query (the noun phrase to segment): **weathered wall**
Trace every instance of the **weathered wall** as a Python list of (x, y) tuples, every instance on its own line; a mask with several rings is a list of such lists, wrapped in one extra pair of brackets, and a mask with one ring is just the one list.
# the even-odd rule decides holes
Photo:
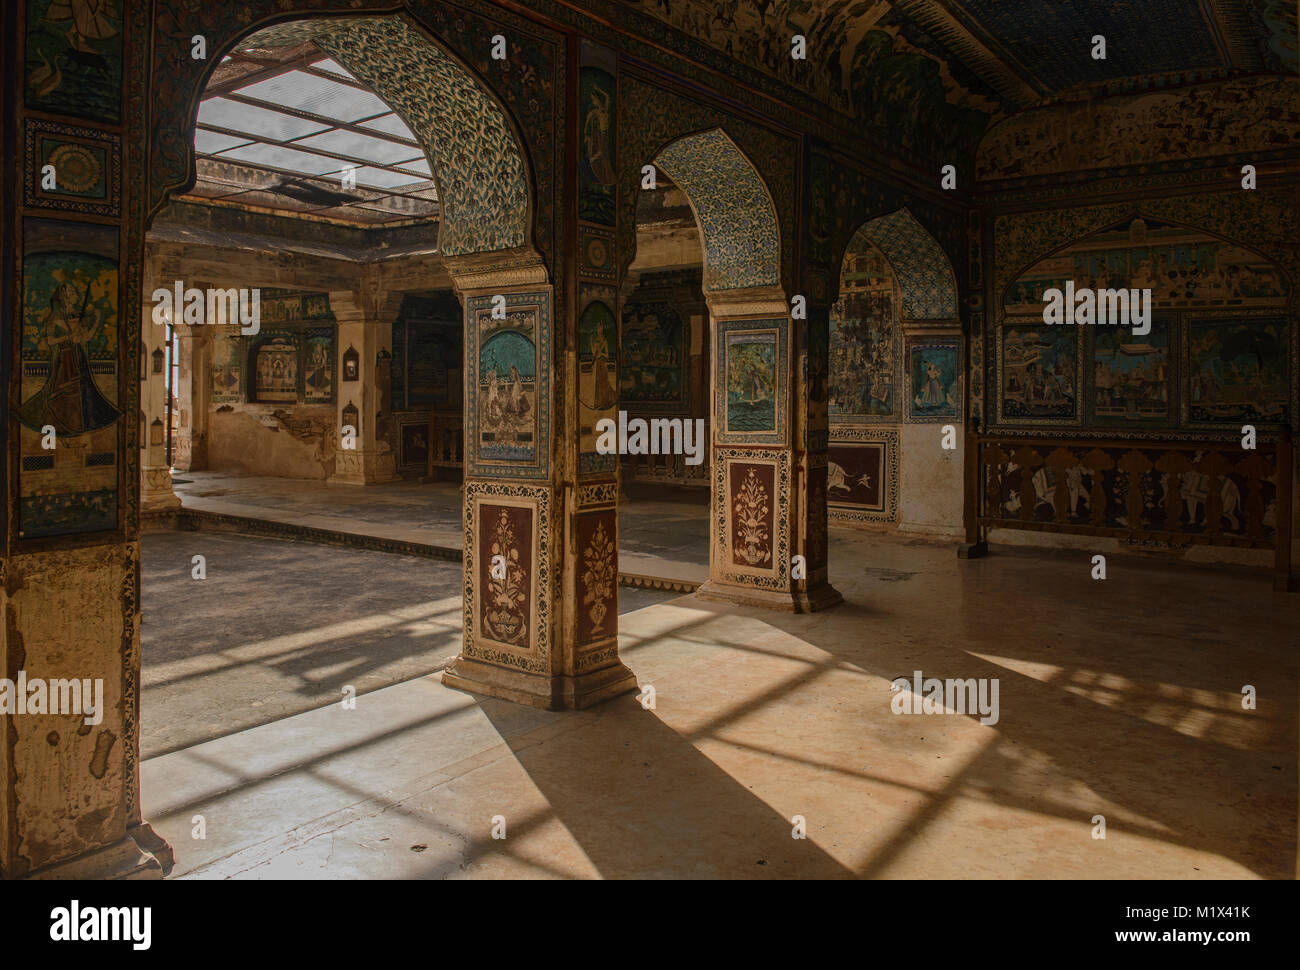
[(72, 858), (86, 851), (122, 840), (135, 810), (138, 642), (136, 575), (138, 543), (121, 547), (99, 546), (11, 557), (7, 562), (3, 670), (11, 680), (24, 670), (29, 678), (77, 678), (103, 681), (103, 720), (95, 726), (74, 715), (32, 714), (5, 717), (4, 794), (13, 814), (1, 824), (7, 850), (0, 854), (0, 864), (11, 877)]

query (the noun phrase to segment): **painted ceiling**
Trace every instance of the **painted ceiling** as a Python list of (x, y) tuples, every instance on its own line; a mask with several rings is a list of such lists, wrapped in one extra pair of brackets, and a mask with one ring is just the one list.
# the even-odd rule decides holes
[[(623, 0), (626, 5), (665, 22), (760, 71), (786, 81), (898, 138), (900, 148), (931, 155), (969, 143), (970, 134), (1012, 112), (1083, 92), (1126, 93), (1169, 84), (1221, 79), (1248, 74), (1296, 72), (1296, 0), (971, 0)], [(803, 62), (791, 59), (791, 36), (804, 35), (809, 53)], [(1106, 59), (1092, 58), (1092, 38), (1099, 33), (1106, 38)]]

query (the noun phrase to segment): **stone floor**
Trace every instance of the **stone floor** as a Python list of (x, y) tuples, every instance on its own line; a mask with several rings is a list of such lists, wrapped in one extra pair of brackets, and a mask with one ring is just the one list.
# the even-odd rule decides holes
[[(147, 758), (288, 717), (339, 700), (346, 685), (359, 695), (442, 669), (459, 652), (462, 620), (462, 571), (459, 563), (350, 548), (330, 548), (279, 539), (200, 532), (174, 532), (142, 536), (142, 683), (141, 752)], [(673, 598), (674, 593), (623, 588), (617, 594), (620, 613)], [(192, 577), (192, 556), (204, 555), (206, 579)]]
[[(143, 812), (177, 852), (176, 877), (800, 877), (1289, 878), (1296, 874), (1298, 596), (1274, 595), (1264, 574), (1111, 558), (1106, 581), (1090, 580), (1090, 556), (1019, 550), (961, 563), (951, 545), (835, 530), (831, 543), (831, 578), (848, 602), (824, 613), (795, 616), (679, 598), (620, 617), (622, 657), (657, 698), (652, 711), (628, 695), (576, 714), (543, 712), (451, 691), (433, 673), (361, 695), (353, 711), (333, 703), (142, 761)], [(997, 678), (1001, 710), (995, 726), (961, 714), (893, 714), (890, 681), (917, 670), (932, 678)], [(208, 681), (235, 717), (248, 700), (225, 679)], [(397, 674), (404, 660), (380, 654), (361, 663)], [(429, 654), (455, 652), (454, 626)], [(1243, 685), (1258, 692), (1256, 709), (1242, 709)], [(147, 687), (141, 713), (146, 726), (157, 693)], [(805, 820), (807, 839), (790, 838), (795, 815)], [(207, 838), (194, 839), (194, 815), (203, 815)], [(443, 587), (431, 585), (423, 603), (440, 603)], [(1096, 815), (1105, 817), (1106, 839), (1093, 838)], [(504, 820), (506, 839), (491, 838), (496, 816)], [(430, 613), (403, 619), (418, 626), (438, 619)]]
[[(463, 545), (460, 486), (449, 482), (419, 483), (408, 481), (373, 487), (333, 486), (317, 481), (208, 472), (185, 472), (174, 488), (186, 508), (382, 538), (416, 542), (459, 551)], [(620, 507), (620, 571), (702, 583), (708, 574), (708, 493), (704, 488), (631, 485), (631, 500)]]

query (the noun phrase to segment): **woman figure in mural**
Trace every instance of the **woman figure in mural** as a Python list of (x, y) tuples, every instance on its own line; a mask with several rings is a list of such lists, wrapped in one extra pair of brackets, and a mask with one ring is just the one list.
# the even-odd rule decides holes
[(610, 161), (608, 151), (610, 120), (610, 106), (608, 94), (594, 87), (591, 91), (591, 103), (584, 125), (584, 141), (588, 164), (595, 179), (603, 185), (612, 185), (615, 181), (616, 177)]
[(742, 399), (741, 404), (755, 404), (765, 399), (767, 382), (765, 376), (757, 365), (750, 363), (746, 369), (744, 383), (745, 387), (748, 391), (748, 397)]
[(25, 425), (38, 431), (47, 425), (53, 426), (57, 434), (73, 436), (96, 430), (112, 423), (119, 415), (118, 409), (104, 397), (95, 383), (85, 345), (100, 323), (97, 311), (89, 307), (89, 284), (84, 297), (72, 283), (62, 282), (55, 287), (51, 297), (51, 307), (41, 327), (50, 340), (50, 371), (45, 385), (21, 406), (20, 417)]
[(521, 376), (516, 366), (512, 364), (510, 368), (510, 387), (508, 399), (505, 408), (507, 416), (519, 423), (523, 423), (529, 410), (529, 403), (523, 393)]
[(934, 362), (926, 360), (925, 365), (926, 379), (923, 386), (922, 392), (916, 399), (916, 404), (921, 407), (937, 407), (942, 406), (947, 402), (940, 379), (940, 370)]
[(614, 406), (618, 399), (618, 394), (610, 368), (608, 342), (604, 333), (604, 328), (598, 325), (593, 329), (590, 344), (590, 349), (593, 359), (592, 367), (594, 388), (594, 406), (596, 410), (605, 410)]
[(489, 426), (497, 426), (501, 420), (504, 402), (501, 400), (498, 377), (495, 366), (491, 366), (487, 373), (487, 392), (485, 408), (485, 416)]

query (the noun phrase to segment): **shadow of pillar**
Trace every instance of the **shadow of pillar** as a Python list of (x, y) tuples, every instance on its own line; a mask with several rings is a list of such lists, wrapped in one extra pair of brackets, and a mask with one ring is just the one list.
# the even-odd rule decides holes
[[(601, 876), (611, 878), (852, 878), (853, 874), (809, 839), (793, 839), (791, 822), (765, 803), (632, 697), (611, 701), (599, 714), (598, 730), (580, 729), (552, 737), (543, 744), (529, 744), (526, 738), (506, 738), (518, 761)], [(504, 736), (509, 727), (507, 715), (488, 702), (482, 710)]]

